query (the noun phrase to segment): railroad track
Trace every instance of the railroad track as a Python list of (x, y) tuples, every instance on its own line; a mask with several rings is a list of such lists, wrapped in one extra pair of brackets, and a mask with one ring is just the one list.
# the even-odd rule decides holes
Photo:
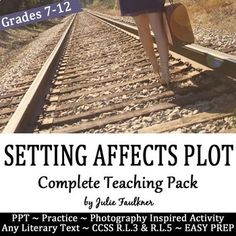
[[(229, 45), (222, 45), (222, 41), (220, 44), (219, 42), (215, 44), (212, 42), (203, 42), (202, 40), (198, 39), (198, 44), (206, 48), (211, 49), (222, 52), (227, 54), (236, 56), (236, 46), (235, 44)], [(128, 24), (132, 26), (135, 26), (135, 23), (132, 17), (115, 16), (111, 16), (106, 14), (100, 13), (100, 15), (104, 17), (108, 17), (114, 20)], [(197, 32), (196, 33), (197, 35)]]
[[(16, 93), (27, 90), (23, 98), (15, 102), (16, 107), (10, 107), (1, 96), (0, 124), (4, 133), (18, 132), (55, 133), (104, 133), (131, 132), (135, 133), (166, 132), (235, 132), (235, 123), (236, 94), (234, 77), (235, 57), (224, 54), (220, 54), (214, 51), (206, 51), (201, 47), (190, 46), (174, 49), (170, 58), (170, 66), (172, 81), (170, 88), (165, 88), (159, 83), (158, 76), (153, 73), (149, 62), (138, 39), (136, 28), (100, 16), (90, 12), (82, 12), (75, 17), (55, 49), (29, 88), (22, 84), (17, 85)], [(217, 70), (207, 67), (210, 62), (213, 66), (217, 65)], [(15, 94), (9, 94), (5, 96), (13, 98)], [(178, 52), (185, 56), (180, 56)], [(14, 99), (10, 102), (14, 104)]]
[(51, 51), (53, 50), (60, 39), (60, 37), (70, 21), (69, 16), (61, 21), (62, 28), (46, 45), (37, 56), (33, 62), (32, 62), (30, 67), (22, 73), (21, 77), (17, 76), (18, 77), (17, 83), (14, 83), (11, 88), (5, 91), (1, 90), (0, 97), (0, 133), (6, 125), (17, 108), (28, 89), (29, 89), (40, 70), (49, 56)]

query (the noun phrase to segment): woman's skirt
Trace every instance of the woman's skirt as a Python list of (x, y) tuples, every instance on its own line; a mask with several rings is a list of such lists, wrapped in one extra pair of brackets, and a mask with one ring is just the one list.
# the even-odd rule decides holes
[(165, 0), (119, 0), (120, 4), (121, 14), (123, 15), (134, 16), (146, 13), (160, 12), (163, 11), (165, 2)]

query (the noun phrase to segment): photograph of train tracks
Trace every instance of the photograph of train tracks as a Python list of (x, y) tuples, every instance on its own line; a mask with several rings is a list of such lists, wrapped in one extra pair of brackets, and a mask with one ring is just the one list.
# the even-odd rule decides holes
[[(168, 45), (162, 16), (169, 1), (158, 0), (146, 1), (137, 0), (136, 6), (131, 0), (81, 0), (83, 11), (75, 14), (17, 28), (0, 31), (0, 133), (7, 133), (236, 133), (236, 0), (181, 0), (173, 2), (183, 4), (188, 12), (194, 36), (194, 43), (182, 45)], [(7, 14), (61, 1), (0, 0), (0, 19)]]

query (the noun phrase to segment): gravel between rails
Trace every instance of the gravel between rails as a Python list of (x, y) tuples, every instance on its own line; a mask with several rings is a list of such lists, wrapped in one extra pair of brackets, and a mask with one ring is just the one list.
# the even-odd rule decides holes
[[(215, 113), (227, 104), (234, 104), (236, 93), (224, 83), (217, 81), (211, 75), (194, 68), (188, 63), (184, 63), (171, 57), (170, 66), (173, 82), (172, 93), (158, 83), (158, 76), (153, 74), (150, 64), (145, 55), (140, 42), (96, 20), (84, 13), (77, 17), (63, 58), (61, 66), (57, 71), (51, 90), (46, 99), (43, 113), (39, 116), (38, 125), (34, 132), (40, 133), (49, 132), (64, 132), (109, 133), (130, 132), (135, 133), (149, 130), (149, 127), (160, 132), (167, 130), (175, 132), (212, 132), (219, 132), (235, 127), (234, 117), (230, 114), (210, 116)], [(1, 117), (3, 125), (8, 116), (9, 112), (6, 108)], [(182, 119), (187, 120), (187, 126), (179, 125)], [(26, 66), (26, 71), (32, 71), (32, 66)], [(47, 51), (47, 46), (54, 43), (50, 42), (42, 51)], [(32, 64), (39, 64), (44, 61), (41, 57), (41, 61)], [(7, 99), (11, 99), (8, 93)], [(172, 123), (172, 127), (166, 127)], [(178, 127), (185, 127), (177, 130)], [(209, 113), (207, 117), (204, 113)]]
[[(63, 79), (61, 83), (56, 82), (52, 90), (54, 99), (49, 99), (45, 106), (45, 109), (38, 122), (38, 128), (34, 131), (41, 133), (53, 132), (57, 133), (64, 132), (71, 132), (71, 130), (78, 130), (83, 133), (114, 133), (127, 132), (136, 133), (151, 126), (160, 125), (185, 118), (189, 118), (204, 113), (214, 113), (218, 108), (231, 103), (234, 99), (235, 95), (222, 93), (220, 91), (225, 91), (227, 86), (216, 82), (214, 78), (197, 70), (189, 65), (182, 62), (178, 62), (171, 58), (171, 71), (173, 82), (176, 81), (173, 86), (173, 94), (169, 93), (165, 87), (159, 85), (151, 87), (158, 81), (158, 77), (152, 77), (152, 71), (139, 41), (128, 40), (128, 37), (117, 31), (114, 31), (85, 14), (81, 14), (76, 26), (66, 53), (67, 63), (57, 78)], [(190, 123), (188, 127), (177, 130), (173, 129), (174, 132), (218, 132), (234, 127), (233, 117), (220, 120), (200, 123), (194, 126)], [(130, 81), (143, 78), (147, 76), (153, 78), (148, 80), (138, 80), (133, 83), (125, 84), (125, 81)], [(195, 95), (197, 99), (192, 102), (187, 102), (182, 104), (183, 98), (191, 100)], [(188, 80), (188, 75), (194, 72), (199, 72), (198, 75)], [(209, 90), (210, 95), (212, 90), (216, 89), (218, 92), (213, 95), (206, 96)], [(197, 92), (204, 97), (198, 99)], [(174, 104), (169, 107), (165, 108), (165, 104)], [(132, 63), (141, 59), (142, 63)], [(161, 103), (163, 108), (156, 109)], [(62, 109), (55, 110), (61, 105)], [(200, 88), (194, 92), (193, 88)], [(90, 71), (94, 71), (94, 73), (87, 73)], [(96, 69), (102, 69), (97, 72)], [(215, 89), (209, 86), (215, 86)], [(142, 111), (146, 111), (142, 115)], [(108, 89), (101, 89), (105, 87)]]

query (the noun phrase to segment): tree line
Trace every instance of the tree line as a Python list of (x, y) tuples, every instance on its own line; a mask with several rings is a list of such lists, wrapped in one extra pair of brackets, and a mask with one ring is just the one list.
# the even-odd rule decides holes
[(112, 7), (110, 6), (115, 6), (115, 4), (116, 0), (81, 0), (81, 1), (84, 6), (89, 5), (94, 5), (103, 3), (101, 4), (108, 6)]
[(49, 4), (56, 2), (58, 2), (61, 0), (0, 0), (0, 15), (8, 14), (11, 13), (23, 10), (25, 10), (36, 7)]
[[(0, 0), (0, 15), (8, 14), (11, 13), (32, 8), (49, 4), (56, 2), (64, 1), (62, 0)], [(88, 5), (103, 4), (112, 7), (115, 5), (115, 0), (80, 0), (83, 5), (84, 6)]]

